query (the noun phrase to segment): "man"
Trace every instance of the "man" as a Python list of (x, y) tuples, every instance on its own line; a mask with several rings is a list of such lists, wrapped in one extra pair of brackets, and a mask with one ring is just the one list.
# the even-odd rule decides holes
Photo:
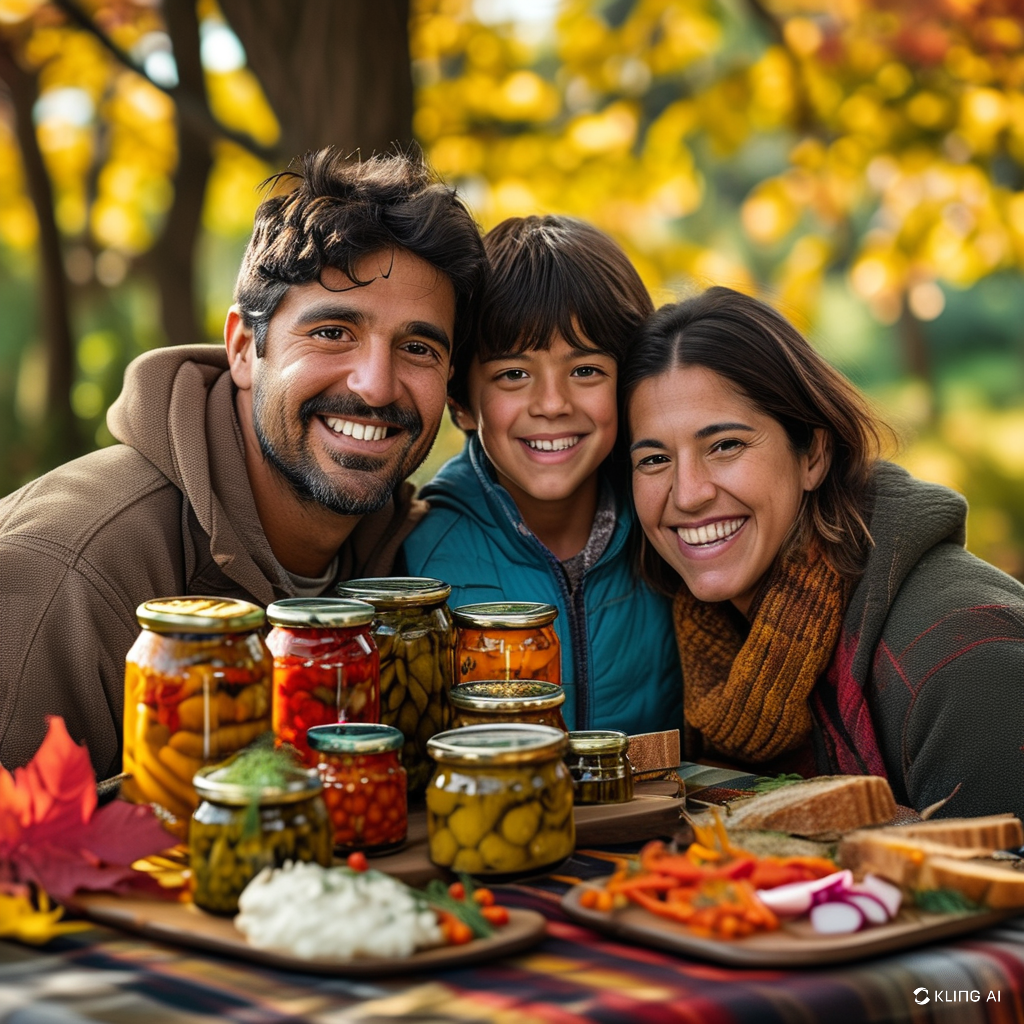
[(295, 187), (266, 199), (259, 208), (225, 327), (225, 347), (199, 345), (150, 351), (129, 365), (122, 394), (108, 412), (110, 430), (121, 443), (61, 466), (0, 501), (0, 763), (9, 768), (27, 762), (43, 738), (46, 714), (62, 715), (75, 739), (87, 743), (98, 778), (119, 772), (125, 655), (138, 634), (135, 607), (151, 597), (196, 594), (239, 597), (264, 605), (280, 597), (324, 594), (338, 578), (387, 574), (398, 546), (420, 514), (404, 481), (428, 453), (443, 414), (452, 355), (468, 328), (487, 267), (477, 227), (461, 202), (416, 159), (393, 155), (350, 164), (329, 148), (306, 156), (299, 172), (275, 180)]

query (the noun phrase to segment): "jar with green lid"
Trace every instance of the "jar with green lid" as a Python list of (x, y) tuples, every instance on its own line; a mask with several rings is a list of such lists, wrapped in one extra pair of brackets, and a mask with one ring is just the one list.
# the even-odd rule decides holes
[(540, 725), (510, 724), (471, 726), (443, 733), (430, 740), (427, 750), (438, 764), (426, 792), (429, 857), (436, 865), (494, 879), (538, 873), (561, 862), (572, 853), (575, 842), (572, 781), (563, 759), (567, 746), (567, 735), (560, 730)]
[(405, 737), (402, 761), (407, 772), (409, 795), (422, 795), (431, 771), (426, 745), (431, 736), (448, 728), (450, 723), (449, 691), (453, 681), (455, 632), (447, 601), (452, 588), (438, 579), (413, 577), (385, 577), (351, 580), (339, 585), (336, 591), (340, 597), (364, 601), (374, 606), (375, 614), (370, 629), (379, 651), (380, 663), (380, 722), (399, 728)]
[(575, 803), (582, 804), (626, 803), (633, 799), (633, 773), (627, 754), (629, 738), (625, 733), (612, 730), (571, 731), (568, 738), (569, 750), (566, 761), (573, 780)]
[(199, 803), (192, 780), (201, 767), (217, 764), (270, 729), (272, 658), (260, 632), (266, 619), (262, 608), (243, 600), (193, 596), (149, 600), (140, 605), (136, 614), (142, 631), (126, 657), (123, 729), (123, 770), (132, 777), (122, 785), (121, 794), (134, 802), (153, 804), (162, 811), (175, 832), (184, 838), (192, 812)]
[(266, 641), (273, 655), (272, 727), (278, 744), (288, 743), (296, 748), (308, 766), (315, 767), (318, 760), (306, 743), (306, 730), (312, 726), (346, 722), (375, 723), (380, 722), (379, 655), (369, 629), (375, 612), (373, 606), (364, 602), (325, 597), (284, 599), (267, 606), (267, 618), (273, 627)]
[(192, 897), (197, 906), (218, 914), (235, 914), (240, 893), (264, 867), (282, 867), (288, 861), (312, 861), (326, 867), (332, 863), (332, 831), (317, 771), (294, 768), (278, 785), (256, 785), (224, 781), (231, 769), (231, 764), (206, 768), (197, 773), (193, 784), (202, 801), (193, 815), (189, 835)]
[(559, 685), (541, 680), (479, 680), (456, 683), (451, 689), (450, 700), (452, 706), (453, 728), (484, 724), (516, 723), (545, 725), (567, 732), (561, 709), (565, 699), (565, 692)]
[(551, 604), (518, 602), (494, 602), (459, 606), (452, 614), (458, 631), (458, 644), (456, 656), (457, 681), (526, 679), (561, 683), (560, 644), (553, 625), (558, 610)]
[(317, 769), (324, 787), (324, 797), (333, 825), (334, 846), (343, 851), (381, 852), (402, 844), (407, 836), (407, 774), (399, 759), (405, 736), (397, 728), (381, 724), (344, 723), (311, 727), (307, 733), (308, 744), (317, 759)]

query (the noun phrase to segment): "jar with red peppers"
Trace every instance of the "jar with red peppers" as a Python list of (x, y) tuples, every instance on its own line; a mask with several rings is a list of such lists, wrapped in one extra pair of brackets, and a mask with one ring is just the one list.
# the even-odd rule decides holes
[(329, 598), (294, 598), (274, 602), (267, 608), (267, 619), (273, 626), (266, 642), (274, 657), (272, 719), (277, 744), (292, 744), (309, 767), (317, 765), (317, 758), (307, 745), (306, 734), (308, 727), (343, 722), (374, 723), (380, 722), (380, 681), (379, 654), (369, 628), (375, 612), (372, 605), (358, 601)]
[(407, 832), (407, 777), (399, 759), (405, 737), (398, 728), (377, 724), (339, 724), (312, 727), (307, 733), (307, 743), (318, 759), (317, 766), (323, 786), (323, 795), (333, 824), (335, 847), (345, 851), (378, 852), (393, 848), (405, 841)]

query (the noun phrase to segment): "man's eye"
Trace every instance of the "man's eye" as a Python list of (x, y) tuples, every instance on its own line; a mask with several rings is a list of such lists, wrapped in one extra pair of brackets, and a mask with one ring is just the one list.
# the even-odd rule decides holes
[(345, 328), (337, 326), (325, 326), (312, 331), (312, 335), (325, 340), (334, 341), (344, 340), (350, 337), (350, 332)]
[(412, 341), (407, 343), (404, 347), (406, 351), (413, 355), (420, 356), (436, 356), (435, 348), (423, 342), (417, 341)]

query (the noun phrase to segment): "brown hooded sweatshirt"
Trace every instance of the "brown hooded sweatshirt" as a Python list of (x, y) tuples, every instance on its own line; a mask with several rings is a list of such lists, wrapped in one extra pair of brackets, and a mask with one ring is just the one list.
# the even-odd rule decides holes
[[(151, 597), (202, 594), (240, 597), (261, 605), (295, 594), (294, 585), (274, 556), (260, 523), (245, 467), (243, 442), (225, 350), (212, 344), (159, 349), (140, 356), (127, 367), (122, 394), (108, 412), (108, 425), (120, 444), (94, 452), (55, 469), (0, 500), (0, 763), (9, 769), (27, 763), (43, 739), (46, 715), (62, 715), (74, 739), (86, 743), (99, 779), (119, 772), (125, 656), (140, 631), (134, 614), (138, 605)], [(405, 482), (381, 511), (362, 518), (339, 552), (338, 579), (389, 574), (399, 545), (426, 509)]]

